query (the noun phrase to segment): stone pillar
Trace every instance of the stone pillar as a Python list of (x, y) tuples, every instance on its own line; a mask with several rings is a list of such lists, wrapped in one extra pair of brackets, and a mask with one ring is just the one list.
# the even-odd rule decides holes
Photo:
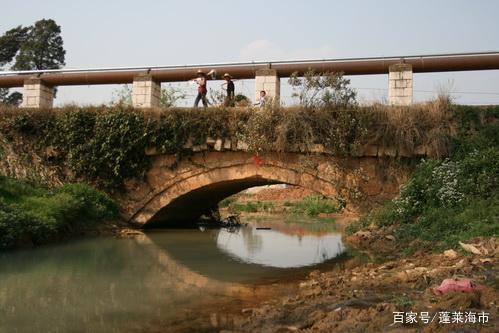
[(264, 90), (267, 94), (266, 96), (270, 99), (278, 106), (280, 102), (280, 79), (276, 71), (272, 69), (262, 69), (257, 71), (256, 70), (255, 83), (255, 100), (258, 101), (260, 96), (260, 91)]
[(52, 108), (53, 105), (54, 91), (53, 87), (46, 85), (41, 79), (37, 78), (31, 78), (24, 81), (23, 99), (20, 107), (29, 108)]
[(396, 64), (389, 66), (389, 105), (411, 105), (413, 98), (413, 78), (412, 65), (408, 64)]
[(132, 92), (132, 106), (139, 108), (145, 108), (156, 107), (160, 105), (161, 86), (160, 82), (154, 81), (151, 75), (140, 75), (134, 78)]

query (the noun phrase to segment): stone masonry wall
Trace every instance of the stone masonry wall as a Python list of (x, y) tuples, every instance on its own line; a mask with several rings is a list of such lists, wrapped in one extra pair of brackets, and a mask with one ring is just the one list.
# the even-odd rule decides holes
[(21, 107), (32, 108), (51, 108), (53, 105), (53, 88), (44, 84), (42, 80), (38, 79), (27, 79), (24, 84), (23, 99)]
[(151, 76), (147, 75), (135, 77), (133, 84), (132, 99), (132, 103), (134, 107), (145, 108), (159, 106), (160, 102), (161, 90), (161, 84), (153, 80)]
[(397, 64), (389, 66), (389, 104), (394, 105), (408, 105), (412, 104), (413, 96), (413, 79), (412, 66), (408, 64)]

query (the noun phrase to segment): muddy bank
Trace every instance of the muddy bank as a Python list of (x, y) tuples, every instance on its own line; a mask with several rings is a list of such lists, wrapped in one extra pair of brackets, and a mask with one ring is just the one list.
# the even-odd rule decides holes
[[(450, 250), (440, 253), (422, 249), (409, 256), (404, 255), (406, 244), (395, 242), (394, 226), (384, 227), (370, 227), (344, 238), (351, 250), (351, 258), (325, 271), (315, 271), (306, 278), (294, 283), (296, 287), (296, 292), (276, 297), (253, 308), (243, 309), (241, 314), (225, 315), (223, 325), (219, 324), (220, 332), (495, 332), (498, 325), (498, 299), (497, 287), (499, 244), (496, 238), (477, 238), (469, 241), (476, 244), (456, 251)], [(276, 208), (280, 208), (285, 200), (293, 201), (302, 199), (311, 193), (292, 187), (285, 189), (266, 189), (254, 194), (249, 198), (241, 197), (237, 201), (254, 200), (270, 200)], [(472, 286), (483, 285), (482, 289), (469, 292), (449, 292), (438, 296), (434, 291), (445, 279), (457, 279), (461, 281), (472, 281)], [(344, 211), (340, 213), (318, 215), (333, 219), (341, 230), (358, 217), (357, 213)], [(407, 314), (416, 313), (416, 323), (406, 323)], [(477, 315), (483, 312), (488, 315), (479, 320)], [(266, 213), (244, 213), (248, 215), (258, 216)], [(403, 318), (401, 324), (396, 316), (401, 313)], [(473, 318), (466, 315), (476, 315), (474, 324)], [(450, 323), (446, 323), (446, 312)], [(426, 321), (426, 312), (430, 318)]]
[[(364, 263), (360, 255), (327, 272), (312, 272), (308, 278), (299, 283), (298, 293), (276, 299), (268, 303), (243, 311), (243, 316), (228, 332), (403, 332), (495, 332), (498, 325), (497, 261), (499, 242), (495, 239), (483, 239), (487, 253), (477, 254), (464, 254), (452, 251), (439, 254), (422, 253), (406, 258), (377, 263), (373, 262)], [(431, 288), (439, 286), (442, 281), (449, 278), (468, 278), (485, 288), (471, 292), (450, 292), (443, 295), (435, 295)], [(466, 313), (471, 311), (477, 313), (484, 312), (488, 314), (488, 323), (439, 323), (440, 312), (459, 312)], [(394, 312), (413, 312), (418, 314), (417, 323), (407, 324), (394, 323)], [(432, 318), (435, 314), (437, 318), (425, 325), (419, 318), (420, 312), (428, 312)]]

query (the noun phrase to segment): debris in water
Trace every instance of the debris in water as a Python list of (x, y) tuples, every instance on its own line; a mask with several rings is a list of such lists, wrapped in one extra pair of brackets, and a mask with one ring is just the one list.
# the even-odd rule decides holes
[(198, 227), (201, 231), (205, 231), (208, 228), (226, 228), (230, 233), (247, 224), (241, 222), (238, 214), (230, 215), (223, 219), (218, 216), (212, 214), (211, 218), (201, 219), (198, 223)]

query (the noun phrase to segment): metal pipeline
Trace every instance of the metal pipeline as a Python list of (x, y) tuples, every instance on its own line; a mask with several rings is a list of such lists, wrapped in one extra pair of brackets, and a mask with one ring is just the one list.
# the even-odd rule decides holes
[(83, 85), (114, 84), (132, 83), (134, 78), (138, 75), (146, 73), (150, 74), (154, 80), (161, 82), (179, 82), (194, 78), (198, 69), (210, 70), (215, 69), (220, 74), (228, 71), (234, 79), (253, 79), (257, 70), (270, 68), (276, 70), (280, 77), (288, 77), (294, 72), (302, 74), (310, 69), (320, 72), (342, 72), (347, 75), (385, 74), (389, 72), (389, 65), (404, 63), (412, 65), (414, 73), (457, 71), (492, 70), (499, 70), (499, 52), (488, 52), (486, 53), (475, 53), (428, 55), (370, 58), (290, 61), (213, 64), (163, 67), (137, 67), (106, 69), (48, 70), (11, 72), (0, 72), (0, 88), (22, 87), (26, 79), (36, 77), (44, 81), (47, 85), (56, 86)]

